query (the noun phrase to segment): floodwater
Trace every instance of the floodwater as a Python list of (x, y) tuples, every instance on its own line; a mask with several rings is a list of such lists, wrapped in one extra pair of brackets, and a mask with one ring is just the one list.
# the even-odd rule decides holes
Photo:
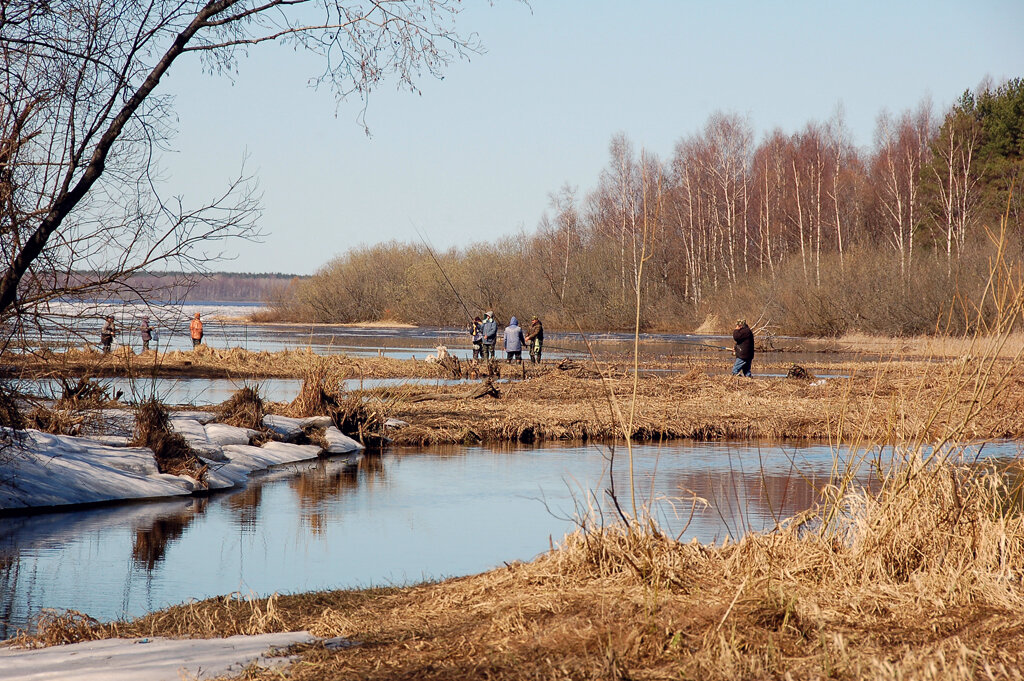
[[(165, 606), (221, 594), (264, 595), (326, 589), (403, 584), (481, 572), (512, 561), (533, 559), (575, 529), (581, 518), (607, 523), (615, 520), (610, 490), (627, 512), (632, 506), (625, 450), (594, 446), (548, 446), (540, 447), (453, 447), (401, 450), (375, 455), (282, 466), (252, 480), (247, 488), (205, 497), (116, 505), (65, 512), (0, 517), (0, 639), (28, 626), (44, 608), (77, 610), (102, 620), (138, 616)], [(812, 505), (833, 467), (833, 452), (825, 445), (806, 446), (676, 442), (671, 444), (637, 446), (634, 451), (636, 504), (652, 508), (663, 528), (685, 540), (716, 541), (774, 527), (776, 522)], [(987, 457), (1019, 455), (1016, 444), (988, 446)], [(863, 466), (861, 480), (866, 482), (869, 466)]]
[[(343, 354), (355, 357), (378, 356), (402, 359), (423, 359), (441, 345), (460, 358), (471, 357), (470, 338), (464, 329), (429, 327), (403, 328), (362, 327), (325, 324), (270, 324), (252, 323), (245, 320), (260, 306), (234, 303), (201, 302), (183, 305), (144, 306), (108, 303), (53, 305), (54, 317), (24, 339), (28, 347), (81, 347), (87, 344), (97, 348), (104, 315), (113, 314), (120, 332), (114, 345), (125, 344), (140, 352), (141, 344), (137, 329), (144, 314), (158, 330), (159, 338), (151, 344), (162, 351), (183, 350), (192, 348), (188, 327), (193, 314), (198, 311), (204, 320), (204, 344), (221, 349), (239, 347), (253, 352), (310, 349), (319, 354)], [(633, 333), (588, 333), (586, 340), (578, 333), (545, 327), (545, 359), (587, 356), (588, 346), (600, 356), (618, 356), (632, 351)], [(723, 372), (731, 368), (731, 337), (687, 334), (640, 334), (642, 357), (654, 358), (698, 352), (722, 355)], [(771, 360), (802, 363), (822, 360), (821, 355), (769, 354), (758, 356), (761, 361)], [(836, 355), (829, 355), (830, 363), (842, 359)]]

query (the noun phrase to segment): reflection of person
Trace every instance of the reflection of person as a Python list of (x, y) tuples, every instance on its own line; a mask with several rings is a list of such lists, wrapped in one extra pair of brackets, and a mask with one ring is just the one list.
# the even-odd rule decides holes
[(544, 336), (543, 327), (541, 322), (537, 316), (533, 316), (525, 337), (528, 346), (530, 358), (532, 363), (541, 363), (542, 348)]
[(193, 319), (190, 324), (190, 335), (192, 340), (193, 348), (197, 347), (201, 344), (203, 336), (203, 324), (200, 318), (200, 313), (196, 312)]
[(110, 353), (113, 340), (117, 332), (113, 315), (108, 315), (105, 319), (105, 323), (101, 331), (101, 343), (103, 353)]
[(149, 325), (149, 316), (143, 316), (139, 328), (140, 336), (142, 343), (142, 349), (144, 352), (149, 350), (149, 344), (153, 337), (154, 328)]
[(470, 325), (469, 330), (472, 340), (472, 359), (475, 360), (479, 359), (482, 355), (482, 343), (483, 339), (482, 328), (482, 321), (479, 316), (473, 318), (473, 320)]
[(739, 319), (733, 332), (733, 336), (735, 344), (735, 354), (736, 358), (732, 372), (733, 375), (741, 374), (746, 377), (751, 377), (751, 372), (752, 360), (754, 356), (754, 338), (753, 333), (744, 319)]
[(525, 343), (524, 335), (516, 317), (512, 316), (508, 325), (505, 329), (503, 343), (507, 358), (507, 362), (517, 361), (521, 363), (522, 359), (522, 348)]
[(483, 360), (490, 360), (494, 358), (494, 354), (498, 329), (497, 324), (493, 317), (493, 311), (487, 311), (481, 327), (481, 331), (483, 336), (482, 344), (483, 356)]

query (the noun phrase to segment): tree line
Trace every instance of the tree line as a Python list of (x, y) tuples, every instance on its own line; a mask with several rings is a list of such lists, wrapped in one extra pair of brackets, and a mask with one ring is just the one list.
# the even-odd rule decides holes
[[(854, 146), (840, 114), (788, 135), (777, 128), (757, 143), (750, 120), (733, 114), (714, 113), (701, 130), (680, 140), (666, 160), (633, 145), (623, 133), (613, 137), (597, 186), (585, 194), (568, 185), (554, 192), (535, 232), (436, 253), (424, 244), (393, 242), (357, 247), (331, 260), (310, 278), (293, 282), (267, 300), (273, 318), (301, 321), (346, 322), (388, 319), (427, 325), (457, 325), (480, 310), (493, 309), (501, 316), (537, 314), (556, 325), (594, 329), (631, 328), (638, 314), (642, 329), (691, 330), (709, 319), (742, 316), (783, 333), (834, 335), (854, 330), (898, 334), (966, 330), (979, 319), (976, 302), (990, 282), (991, 262), (997, 250), (1007, 262), (1021, 262), (1024, 165), (1024, 78), (967, 90), (942, 116), (926, 101), (900, 114), (880, 113), (870, 149)], [(1019, 270), (1000, 273), (1019, 284)]]

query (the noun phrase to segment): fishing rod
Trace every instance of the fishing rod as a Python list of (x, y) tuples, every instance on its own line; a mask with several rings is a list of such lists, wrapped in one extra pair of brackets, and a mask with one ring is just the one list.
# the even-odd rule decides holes
[(686, 344), (695, 345), (701, 347), (730, 351), (734, 349), (727, 346), (710, 344), (701, 341), (679, 340), (678, 342)]
[(470, 322), (474, 322), (474, 317), (451, 281), (427, 240), (414, 223), (410, 222), (426, 248), (428, 253), (446, 281), (469, 318)]

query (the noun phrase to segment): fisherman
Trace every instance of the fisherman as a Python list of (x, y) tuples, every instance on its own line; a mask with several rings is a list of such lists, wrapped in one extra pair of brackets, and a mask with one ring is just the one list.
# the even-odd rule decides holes
[(493, 316), (493, 311), (488, 310), (485, 314), (484, 320), (481, 326), (483, 360), (488, 361), (493, 360), (494, 356), (498, 328)]
[(203, 336), (203, 323), (200, 318), (200, 313), (196, 312), (193, 319), (190, 324), (190, 334), (194, 350), (201, 344)]
[(511, 364), (514, 360), (522, 364), (522, 350), (525, 340), (523, 332), (516, 317), (512, 315), (509, 325), (505, 328), (503, 345), (507, 356), (507, 362)]
[(733, 333), (733, 337), (735, 344), (735, 355), (736, 359), (732, 371), (733, 375), (741, 375), (747, 377), (751, 377), (751, 368), (754, 355), (754, 336), (752, 331), (744, 319), (738, 319)]
[(483, 323), (479, 316), (475, 316), (469, 327), (469, 332), (472, 338), (472, 360), (480, 359), (483, 353), (482, 346), (483, 337), (482, 328)]
[(108, 355), (111, 351), (112, 343), (117, 332), (114, 315), (107, 315), (105, 319), (105, 323), (101, 330), (101, 338), (102, 352)]
[(531, 362), (538, 365), (541, 361), (541, 358), (544, 335), (542, 323), (536, 315), (533, 315), (530, 326), (526, 334), (525, 339), (528, 345)]
[(149, 316), (142, 316), (139, 328), (140, 336), (142, 343), (142, 348), (143, 352), (148, 351), (150, 342), (153, 338), (153, 333), (154, 329), (149, 325)]

